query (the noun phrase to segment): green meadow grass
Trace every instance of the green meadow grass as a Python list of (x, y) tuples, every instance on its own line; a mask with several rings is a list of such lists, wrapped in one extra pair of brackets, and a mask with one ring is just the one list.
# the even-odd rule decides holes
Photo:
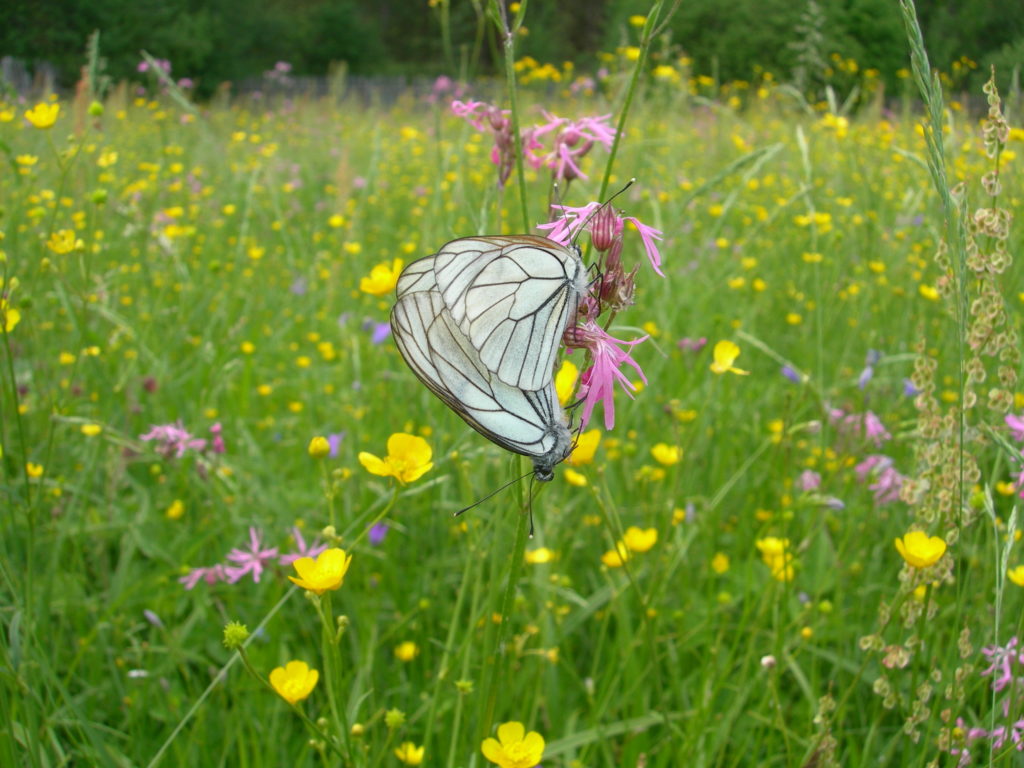
[[(699, 96), (666, 82), (637, 93), (609, 187), (638, 179), (615, 205), (663, 231), (664, 280), (650, 271), (635, 233), (627, 232), (625, 262), (640, 264), (636, 306), (614, 318), (613, 335), (651, 338), (632, 351), (650, 382), (632, 399), (617, 397), (615, 429), (604, 433), (593, 463), (558, 470), (532, 503), (536, 531), (526, 550), (550, 549), (551, 562), (522, 564), (498, 644), (502, 606), (527, 489), (504, 491), (456, 519), (451, 514), (506, 482), (521, 464), (468, 428), (414, 379), (390, 339), (373, 344), (373, 324), (386, 323), (392, 299), (359, 290), (373, 265), (430, 254), (452, 237), (519, 229), (518, 189), (497, 190), (488, 139), (438, 105), (408, 96), (389, 106), (327, 100), (238, 100), (189, 111), (169, 97), (112, 92), (100, 117), (87, 114), (88, 100), (65, 102), (54, 128), (34, 129), (14, 102), (0, 108), (0, 143), (10, 162), (0, 176), (3, 291), (21, 320), (3, 335), (1, 390), (2, 765), (222, 765), (399, 765), (393, 750), (403, 741), (425, 746), (424, 766), (483, 766), (480, 744), (499, 722), (520, 721), (546, 739), (544, 766), (815, 765), (895, 765), (956, 764), (954, 726), (992, 728), (1003, 718), (979, 649), (1020, 633), (1021, 589), (1003, 578), (1022, 559), (1006, 524), (1017, 501), (1001, 412), (975, 410), (972, 424), (991, 428), (979, 450), (973, 526), (945, 517), (924, 528), (951, 541), (948, 556), (924, 576), (905, 565), (892, 542), (928, 514), (901, 500), (881, 504), (853, 467), (880, 452), (908, 479), (923, 471), (927, 438), (906, 388), (920, 344), (936, 365), (936, 399), (945, 410), (958, 400), (962, 334), (933, 255), (950, 227), (929, 175), (927, 142), (912, 104), (894, 114), (875, 104), (850, 117), (798, 102), (771, 82)], [(331, 524), (354, 561), (330, 608), (348, 621), (333, 663), (314, 605), (285, 578), (294, 570), (272, 564), (260, 579), (185, 588), (178, 580), (192, 568), (219, 564), (257, 528), (266, 546), (294, 552), (293, 526), (310, 542)], [(221, 644), (228, 621), (248, 625), (247, 660), (259, 675), (296, 658), (321, 671), (320, 684), (299, 707), (338, 741), (339, 758)], [(993, 205), (980, 180), (994, 165), (983, 151), (979, 119), (953, 103), (941, 137), (949, 183), (966, 182), (966, 210)], [(434, 469), (406, 487), (365, 472), (357, 453), (385, 454), (389, 435), (421, 434), (433, 449)], [(561, 86), (519, 90), (521, 124), (542, 123), (541, 108), (572, 118), (615, 111), (623, 93), (619, 82), (605, 94), (573, 95)], [(167, 459), (139, 436), (176, 419), (199, 439), (219, 422), (227, 451)], [(658, 531), (655, 546), (614, 568), (601, 561), (630, 525)], [(828, 418), (830, 409), (877, 414), (892, 437), (880, 447)], [(567, 205), (597, 198), (607, 153), (596, 146), (583, 165), (590, 177), (559, 190)], [(1014, 131), (1001, 157), (1001, 206), (1017, 209), (1022, 191), (1015, 154), (1024, 135)], [(790, 541), (792, 578), (777, 579), (757, 548), (771, 537)], [(726, 338), (739, 344), (743, 376), (710, 372), (712, 346)], [(530, 220), (547, 220), (548, 172), (525, 173)], [(1017, 330), (1021, 272), (1015, 264), (997, 279)], [(314, 461), (306, 452), (311, 437), (344, 432), (337, 457)], [(974, 747), (976, 764), (1016, 765), (1013, 744), (990, 752)], [(659, 442), (682, 448), (682, 460), (664, 467), (650, 453)], [(46, 243), (70, 229), (80, 245), (60, 254)], [(871, 349), (881, 353), (869, 383), (857, 384)], [(390, 530), (373, 545), (367, 529), (383, 513)], [(800, 490), (803, 471), (820, 472), (820, 489)], [(711, 343), (694, 353), (677, 342), (702, 338)], [(388, 727), (387, 711), (404, 712), (404, 724)], [(408, 641), (417, 647), (404, 661), (394, 651)]]

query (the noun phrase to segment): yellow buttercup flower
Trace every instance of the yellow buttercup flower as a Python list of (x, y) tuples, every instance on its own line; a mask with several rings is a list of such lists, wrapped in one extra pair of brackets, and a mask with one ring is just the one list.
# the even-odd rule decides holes
[(586, 487), (588, 483), (586, 476), (574, 470), (568, 468), (564, 470), (563, 475), (566, 481), (570, 484), (576, 487)]
[(70, 229), (62, 229), (51, 234), (46, 244), (51, 251), (58, 254), (66, 254), (71, 252), (76, 249), (80, 249), (84, 247), (82, 240), (76, 237), (75, 231)]
[(330, 444), (326, 437), (320, 436), (314, 436), (311, 440), (308, 447), (308, 454), (315, 459), (321, 459), (329, 455), (330, 451)]
[(57, 103), (38, 103), (24, 114), (25, 118), (35, 127), (39, 129), (46, 129), (51, 127), (55, 124), (60, 112), (60, 105)]
[(165, 512), (165, 516), (169, 519), (174, 520), (180, 519), (185, 514), (185, 506), (182, 500), (176, 498), (169, 506)]
[(294, 704), (308, 697), (318, 681), (319, 675), (318, 670), (312, 669), (303, 661), (294, 660), (287, 663), (285, 667), (275, 668), (271, 673), (269, 679), (272, 686), (276, 692), (290, 704)]
[(360, 290), (374, 296), (382, 296), (394, 291), (404, 263), (403, 259), (395, 258), (390, 265), (386, 262), (378, 264), (372, 268), (369, 276), (360, 279)]
[(649, 551), (657, 541), (658, 533), (656, 528), (641, 529), (635, 526), (631, 526), (625, 531), (623, 542), (628, 550), (632, 552), (641, 553)]
[(340, 548), (332, 548), (326, 550), (318, 555), (315, 561), (310, 557), (301, 557), (295, 560), (293, 565), (299, 577), (287, 577), (300, 587), (320, 595), (329, 590), (335, 590), (340, 589), (353, 557)]
[(652, 457), (659, 463), (665, 466), (671, 466), (677, 464), (681, 459), (683, 454), (682, 450), (679, 446), (671, 445), (664, 443), (659, 443), (652, 447), (651, 452)]
[(425, 750), (425, 746), (417, 746), (412, 742), (407, 741), (403, 743), (393, 751), (399, 761), (406, 765), (417, 766), (421, 764), (423, 760)]
[(360, 452), (358, 458), (363, 467), (373, 475), (394, 477), (403, 484), (415, 481), (432, 468), (432, 450), (425, 440), (421, 437), (405, 433), (395, 433), (390, 436), (387, 443), (388, 455), (382, 459), (367, 452)]
[(769, 567), (772, 577), (779, 581), (788, 582), (794, 579), (793, 556), (790, 551), (790, 542), (789, 538), (767, 537), (755, 541), (755, 545), (760, 552), (764, 563)]
[(581, 466), (589, 464), (593, 461), (595, 453), (600, 443), (602, 434), (601, 430), (597, 429), (592, 429), (579, 435), (576, 442), (576, 445), (569, 457), (566, 459), (566, 463), (575, 466)]
[(416, 658), (420, 652), (418, 645), (412, 641), (404, 641), (394, 648), (394, 654), (397, 659), (404, 662), (409, 662)]
[(80, 429), (83, 435), (91, 437), (99, 435), (102, 431), (102, 426), (95, 423), (87, 423), (82, 425)]
[(569, 360), (564, 360), (554, 379), (556, 392), (560, 404), (563, 406), (567, 405), (570, 401), (574, 392), (579, 373), (577, 366)]
[(710, 367), (711, 371), (717, 374), (722, 374), (729, 372), (740, 375), (748, 375), (749, 371), (742, 370), (734, 367), (733, 364), (740, 353), (740, 348), (733, 342), (728, 340), (718, 341), (713, 350), (714, 360)]
[(937, 536), (929, 537), (925, 531), (910, 531), (901, 538), (894, 539), (895, 546), (899, 553), (908, 564), (915, 568), (924, 568), (933, 565), (942, 557), (946, 550), (947, 544), (942, 538)]
[(1024, 588), (1024, 565), (1019, 565), (1008, 570), (1008, 577), (1013, 583)]
[(611, 568), (621, 567), (629, 558), (629, 551), (625, 543), (621, 541), (616, 543), (616, 548), (605, 552), (601, 557), (601, 561), (606, 567)]
[(21, 319), (21, 314), (19, 310), (11, 307), (6, 299), (0, 298), (0, 330), (8, 333), (14, 330)]
[(527, 550), (524, 555), (525, 561), (529, 564), (543, 564), (551, 562), (554, 558), (554, 552), (546, 547), (540, 547), (535, 549)]
[(497, 730), (498, 739), (488, 738), (482, 742), (481, 751), (487, 760), (503, 768), (535, 768), (542, 760), (545, 744), (543, 737), (535, 731), (526, 732), (522, 723), (513, 721), (501, 724)]

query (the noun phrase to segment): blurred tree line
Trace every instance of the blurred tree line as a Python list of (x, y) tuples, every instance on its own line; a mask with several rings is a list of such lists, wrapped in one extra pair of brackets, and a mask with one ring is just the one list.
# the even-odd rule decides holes
[[(87, 35), (98, 29), (108, 72), (116, 79), (133, 76), (143, 50), (172, 63), (174, 77), (190, 77), (206, 93), (222, 82), (257, 77), (280, 61), (288, 61), (295, 75), (323, 75), (332, 62), (344, 62), (353, 74), (476, 76), (495, 72), (498, 47), (491, 25), (483, 18), (484, 0), (132, 0), (4, 0), (0, 5), (0, 56), (12, 56), (33, 65), (44, 60), (55, 66), (65, 87), (77, 81)], [(686, 54), (693, 62), (692, 71), (725, 80), (750, 79), (759, 67), (787, 80), (814, 77), (807, 67), (827, 66), (831, 53), (876, 70), (891, 85), (908, 58), (898, 0), (683, 0), (666, 37), (658, 43), (664, 57)], [(963, 55), (983, 66), (995, 62), (1005, 82), (1024, 60), (1024, 3), (987, 0), (916, 0), (933, 65), (946, 71)], [(595, 54), (635, 42), (637, 32), (628, 19), (650, 7), (641, 0), (532, 0), (526, 16), (527, 30), (517, 50), (542, 62), (573, 61), (582, 73), (600, 66)]]

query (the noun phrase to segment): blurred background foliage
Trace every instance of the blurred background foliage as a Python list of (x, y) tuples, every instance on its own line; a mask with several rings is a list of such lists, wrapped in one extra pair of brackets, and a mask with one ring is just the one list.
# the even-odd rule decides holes
[[(57, 69), (60, 86), (71, 87), (78, 78), (85, 41), (94, 30), (100, 30), (102, 51), (114, 79), (132, 76), (140, 59), (140, 49), (172, 62), (174, 77), (190, 77), (207, 95), (225, 81), (243, 82), (271, 69), (278, 60), (292, 63), (294, 75), (325, 75), (330, 64), (344, 62), (352, 74), (481, 76), (495, 72), (497, 41), (483, 17), (486, 0), (236, 0), (6, 0), (0, 4), (0, 56), (12, 56), (34, 66), (46, 61)], [(662, 58), (688, 56), (694, 75), (707, 75), (720, 81), (751, 80), (765, 70), (784, 80), (816, 79), (815, 65), (826, 69), (838, 57), (876, 71), (891, 89), (908, 60), (897, 0), (712, 0), (684, 0), (659, 45)], [(962, 56), (982, 65), (954, 85), (972, 89), (987, 76), (988, 65), (996, 64), (1004, 87), (1010, 85), (1024, 59), (1024, 3), (983, 0), (918, 0), (917, 6), (933, 65), (948, 73)], [(574, 62), (578, 71), (592, 71), (600, 66), (599, 53), (631, 44), (636, 35), (628, 20), (648, 8), (644, 0), (561, 0), (531, 3), (519, 53), (547, 63)]]

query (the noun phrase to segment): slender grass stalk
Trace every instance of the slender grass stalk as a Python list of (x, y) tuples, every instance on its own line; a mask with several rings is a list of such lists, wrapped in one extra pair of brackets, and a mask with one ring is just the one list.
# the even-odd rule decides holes
[(948, 179), (946, 168), (943, 129), (946, 123), (944, 102), (941, 84), (937, 73), (932, 73), (917, 17), (914, 0), (899, 0), (911, 53), (912, 73), (928, 114), (928, 122), (924, 131), (927, 148), (927, 161), (933, 184), (942, 204), (946, 239), (951, 251), (950, 262), (953, 268), (955, 321), (957, 330), (957, 425), (959, 456), (958, 468), (957, 509), (958, 519), (961, 514), (966, 500), (964, 446), (966, 419), (964, 404), (967, 383), (965, 375), (965, 335), (967, 331), (969, 299), (965, 282), (967, 250), (964, 223), (966, 219), (966, 200), (962, 196), (959, 201), (954, 198)]
[[(515, 542), (512, 549), (505, 588), (499, 612), (499, 623), (496, 631), (492, 634), (493, 642), (485, 657), (486, 669), (483, 704), (484, 708), (480, 723), (478, 742), (489, 736), (494, 721), (498, 692), (498, 679), (505, 666), (505, 644), (516, 591), (524, 560), (525, 549), (528, 536), (528, 516), (523, 497), (522, 482), (517, 487), (517, 495), (519, 500)], [(526, 460), (520, 456), (519, 461), (513, 464), (521, 469)], [(521, 476), (522, 472), (516, 472), (516, 477)]]
[(339, 645), (341, 633), (333, 618), (331, 595), (328, 591), (316, 601), (317, 609), (322, 625), (322, 638), (321, 648), (325, 670), (324, 679), (329, 705), (336, 730), (339, 735), (349, 762), (353, 761), (348, 720), (345, 708), (338, 704), (342, 682), (342, 663)]
[[(167, 751), (214, 690), (221, 686), (227, 678), (227, 674), (234, 665), (240, 661), (245, 662), (240, 653), (235, 653), (216, 673), (208, 685), (188, 710), (147, 764), (147, 768), (155, 768), (161, 761)], [(245, 641), (243, 648), (249, 645), (269, 623), (291, 597), (298, 588), (292, 588), (287, 591), (267, 613), (256, 628)], [(247, 665), (248, 671), (253, 672), (252, 667)], [(257, 679), (264, 680), (260, 675), (256, 674)]]
[(607, 195), (615, 161), (640, 78), (644, 71), (653, 39), (666, 25), (680, 5), (681, 0), (677, 0), (664, 18), (660, 18), (665, 0), (655, 0), (648, 14), (641, 34), (640, 53), (634, 66), (619, 115), (615, 134), (609, 154), (597, 199), (604, 200)]
[(514, 154), (523, 233), (531, 230), (524, 165), (520, 133), (520, 124), (515, 67), (515, 37), (522, 25), (528, 4), (527, 0), (523, 0), (511, 25), (509, 25), (504, 0), (490, 0), (488, 7), (495, 25), (502, 40), (506, 85), (509, 102), (511, 129), (513, 139), (516, 143)]

